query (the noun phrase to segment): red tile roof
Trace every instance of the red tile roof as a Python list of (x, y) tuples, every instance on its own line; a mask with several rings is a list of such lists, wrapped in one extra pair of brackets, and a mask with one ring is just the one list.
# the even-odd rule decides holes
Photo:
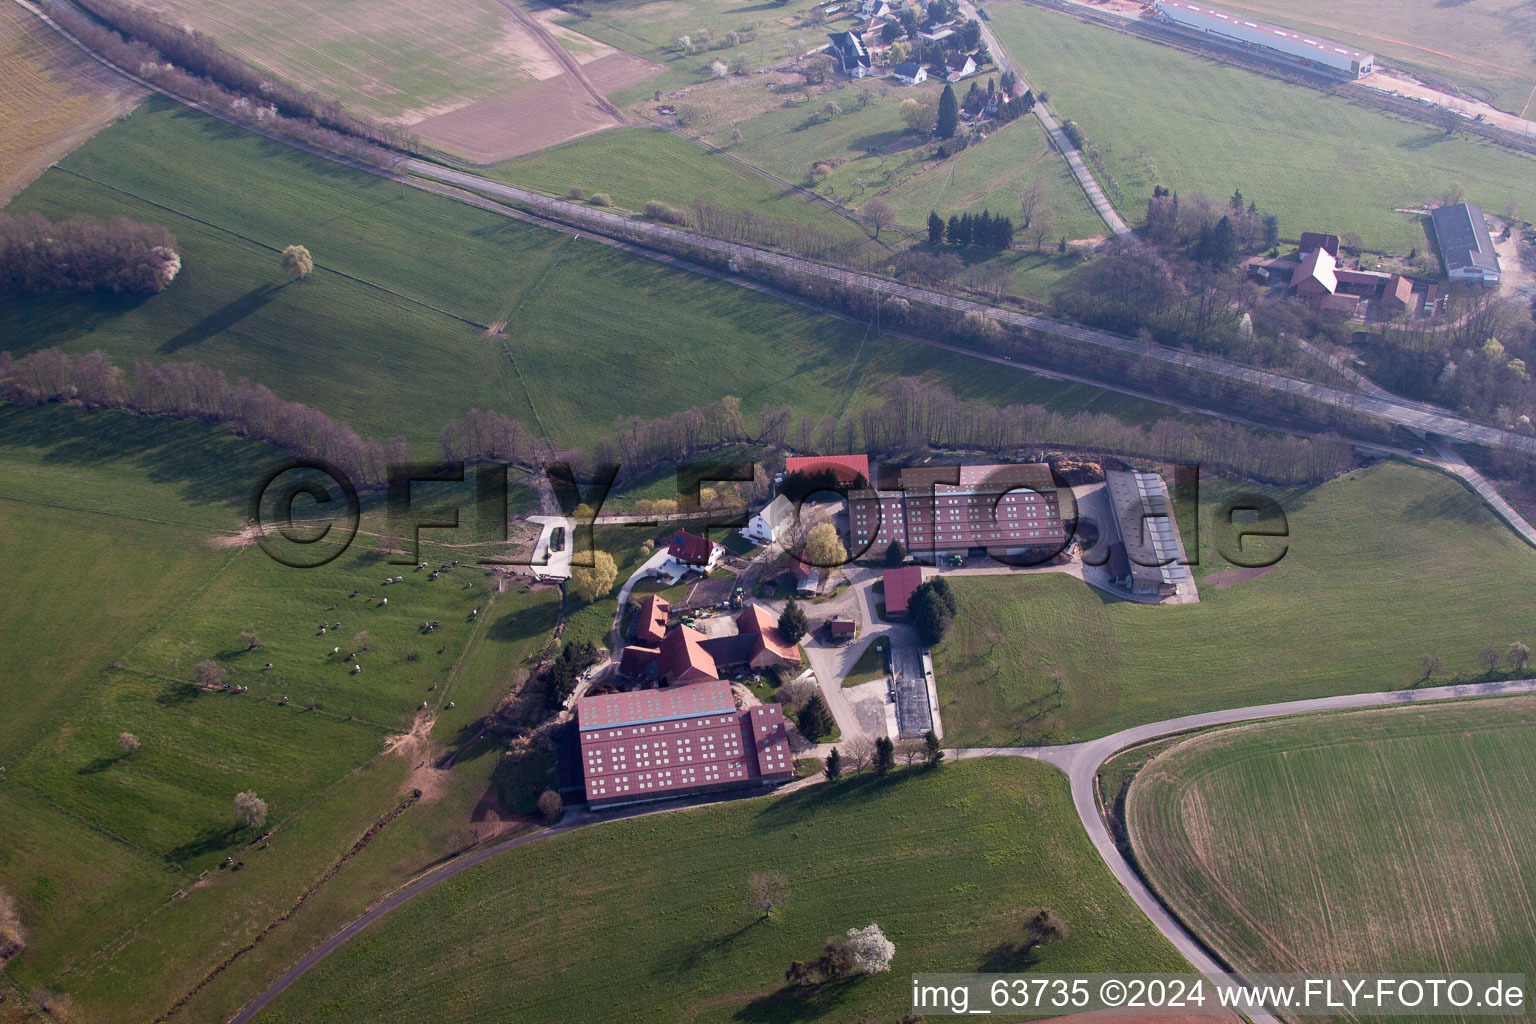
[(850, 537), (855, 547), (872, 546), (877, 553), (898, 540), (911, 552), (920, 555), (979, 547), (1010, 550), (1058, 548), (1068, 539), (1060, 515), (1058, 491), (1049, 466), (1039, 463), (993, 465), (924, 467), (902, 471), (903, 491), (860, 491), (850, 495)]
[(703, 566), (708, 564), (714, 546), (707, 538), (691, 534), (683, 530), (679, 530), (674, 534), (669, 549), (669, 556), (684, 564)]
[(911, 595), (922, 582), (922, 568), (915, 566), (885, 569), (883, 577), (887, 615), (901, 615), (906, 614)]
[(681, 684), (718, 679), (718, 671), (714, 660), (699, 643), (705, 639), (702, 634), (688, 626), (679, 626), (666, 636), (661, 645), (659, 661), (659, 677), (670, 685), (675, 686)]
[(654, 674), (653, 670), (659, 658), (659, 652), (653, 648), (631, 645), (623, 648), (620, 660), (619, 670), (622, 675), (636, 679), (643, 679)]
[(647, 597), (641, 606), (634, 630), (636, 640), (650, 646), (658, 646), (665, 637), (670, 607), (669, 602), (654, 594)]
[(860, 476), (869, 481), (869, 463), (867, 454), (853, 455), (789, 457), (785, 460), (785, 473), (812, 473), (831, 468), (843, 482), (849, 482)]
[(577, 703), (581, 761), (588, 801), (597, 805), (688, 794), (789, 778), (793, 773), (793, 760), (782, 713), (777, 706), (759, 706), (743, 712), (735, 709), (728, 684), (716, 682), (674, 690), (649, 691), (585, 698)]
[(1303, 232), (1300, 239), (1299, 248), (1303, 254), (1322, 249), (1327, 251), (1333, 256), (1337, 257), (1340, 244), (1339, 236), (1324, 233), (1308, 232)]
[(728, 683), (715, 682), (672, 689), (647, 690), (585, 697), (577, 701), (576, 712), (579, 731), (608, 730), (629, 726), (728, 713), (736, 709)]
[(756, 634), (761, 637), (763, 646), (772, 653), (785, 660), (799, 662), (799, 655), (795, 646), (786, 642), (776, 622), (768, 612), (760, 606), (752, 605), (744, 608), (737, 619), (738, 631), (743, 634)]

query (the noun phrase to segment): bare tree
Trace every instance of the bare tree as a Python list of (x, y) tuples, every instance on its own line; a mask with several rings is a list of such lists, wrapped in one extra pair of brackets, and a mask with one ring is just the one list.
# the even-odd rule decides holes
[(874, 199), (865, 204), (862, 211), (866, 220), (874, 232), (874, 239), (878, 241), (882, 229), (895, 223), (895, 214), (891, 207), (879, 199)]
[(25, 932), (22, 927), (19, 913), (13, 899), (6, 890), (0, 888), (0, 966), (23, 951), (26, 946)]
[(558, 792), (552, 789), (547, 789), (538, 798), (537, 807), (541, 815), (546, 822), (554, 822), (560, 815), (563, 808), (563, 802)]
[(215, 662), (207, 659), (193, 666), (194, 675), (199, 684), (210, 687), (223, 686), (226, 676), (225, 670)]
[(875, 752), (873, 742), (866, 737), (860, 736), (846, 741), (843, 745), (843, 754), (846, 762), (854, 774), (860, 773), (873, 762)]
[(1034, 178), (1021, 194), (1020, 208), (1021, 216), (1020, 228), (1026, 230), (1030, 228), (1038, 206), (1045, 193), (1045, 186), (1039, 178)]
[(1444, 663), (1438, 656), (1428, 653), (1421, 656), (1420, 662), (1423, 672), (1423, 680), (1428, 680), (1444, 671)]
[(923, 759), (926, 754), (926, 746), (920, 739), (912, 738), (901, 739), (897, 746), (898, 755), (909, 768)]
[(1479, 655), (1487, 667), (1488, 672), (1492, 673), (1497, 667), (1503, 656), (1503, 653), (1491, 645), (1483, 648)]
[(1034, 215), (1029, 233), (1033, 240), (1037, 251), (1042, 250), (1044, 239), (1050, 235), (1053, 229), (1052, 218), (1048, 210), (1039, 210)]
[(253, 630), (247, 630), (241, 632), (238, 637), (238, 641), (244, 650), (249, 651), (257, 649), (262, 645), (258, 634)]
[(239, 794), (234, 798), (234, 803), (236, 818), (240, 825), (244, 827), (259, 827), (264, 823), (268, 810), (266, 802), (257, 796), (254, 792), (247, 791)]
[(1517, 672), (1523, 672), (1529, 663), (1531, 656), (1531, 649), (1525, 643), (1517, 641), (1509, 645), (1507, 656), (1511, 664)]
[(760, 912), (762, 919), (768, 919), (774, 910), (784, 904), (789, 898), (789, 879), (784, 874), (777, 872), (753, 872), (748, 879), (750, 897), (749, 902), (752, 908)]
[(135, 734), (128, 732), (121, 732), (116, 743), (121, 753), (125, 756), (131, 755), (137, 751), (140, 747), (140, 742)]

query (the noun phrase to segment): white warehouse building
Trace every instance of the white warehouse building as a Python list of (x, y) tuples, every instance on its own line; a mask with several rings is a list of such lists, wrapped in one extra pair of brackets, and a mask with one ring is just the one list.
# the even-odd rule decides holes
[(1153, 6), (1165, 22), (1190, 31), (1197, 32), (1245, 47), (1263, 47), (1284, 56), (1360, 78), (1374, 71), (1374, 55), (1321, 37), (1315, 37), (1279, 26), (1183, 0), (1156, 0)]

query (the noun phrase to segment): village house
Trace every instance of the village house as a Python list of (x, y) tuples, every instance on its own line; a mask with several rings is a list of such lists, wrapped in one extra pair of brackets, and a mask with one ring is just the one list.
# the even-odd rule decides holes
[(673, 536), (668, 549), (668, 559), (662, 568), (673, 572), (696, 571), (706, 574), (713, 569), (726, 549), (721, 545), (711, 543), (707, 538), (695, 535), (679, 529)]
[(855, 78), (865, 77), (870, 71), (872, 62), (869, 53), (857, 31), (843, 31), (829, 35), (831, 53), (838, 62), (843, 73)]
[(659, 647), (666, 634), (670, 610), (670, 603), (658, 595), (653, 595), (647, 597), (643, 603), (635, 620), (633, 633), (635, 641), (643, 646)]
[(908, 61), (897, 65), (893, 69), (893, 76), (899, 81), (907, 85), (916, 85), (926, 81), (928, 76), (926, 70), (918, 63), (914, 61)]
[(774, 543), (793, 524), (796, 513), (795, 504), (784, 495), (780, 494), (758, 511), (741, 531), (742, 536), (756, 544), (767, 545)]
[(977, 69), (975, 61), (971, 56), (959, 53), (947, 55), (945, 62), (946, 72), (946, 80), (951, 83), (956, 83), (975, 73)]

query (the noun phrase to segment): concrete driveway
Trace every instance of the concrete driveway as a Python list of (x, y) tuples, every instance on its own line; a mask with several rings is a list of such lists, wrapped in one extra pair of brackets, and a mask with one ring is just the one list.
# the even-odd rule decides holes
[[(570, 579), (575, 520), (566, 517), (538, 515), (529, 517), (529, 521), (540, 524), (542, 528), (530, 564), (535, 573), (546, 578), (562, 580)], [(551, 552), (549, 547), (553, 532), (557, 527), (565, 527), (565, 541), (561, 551)]]

